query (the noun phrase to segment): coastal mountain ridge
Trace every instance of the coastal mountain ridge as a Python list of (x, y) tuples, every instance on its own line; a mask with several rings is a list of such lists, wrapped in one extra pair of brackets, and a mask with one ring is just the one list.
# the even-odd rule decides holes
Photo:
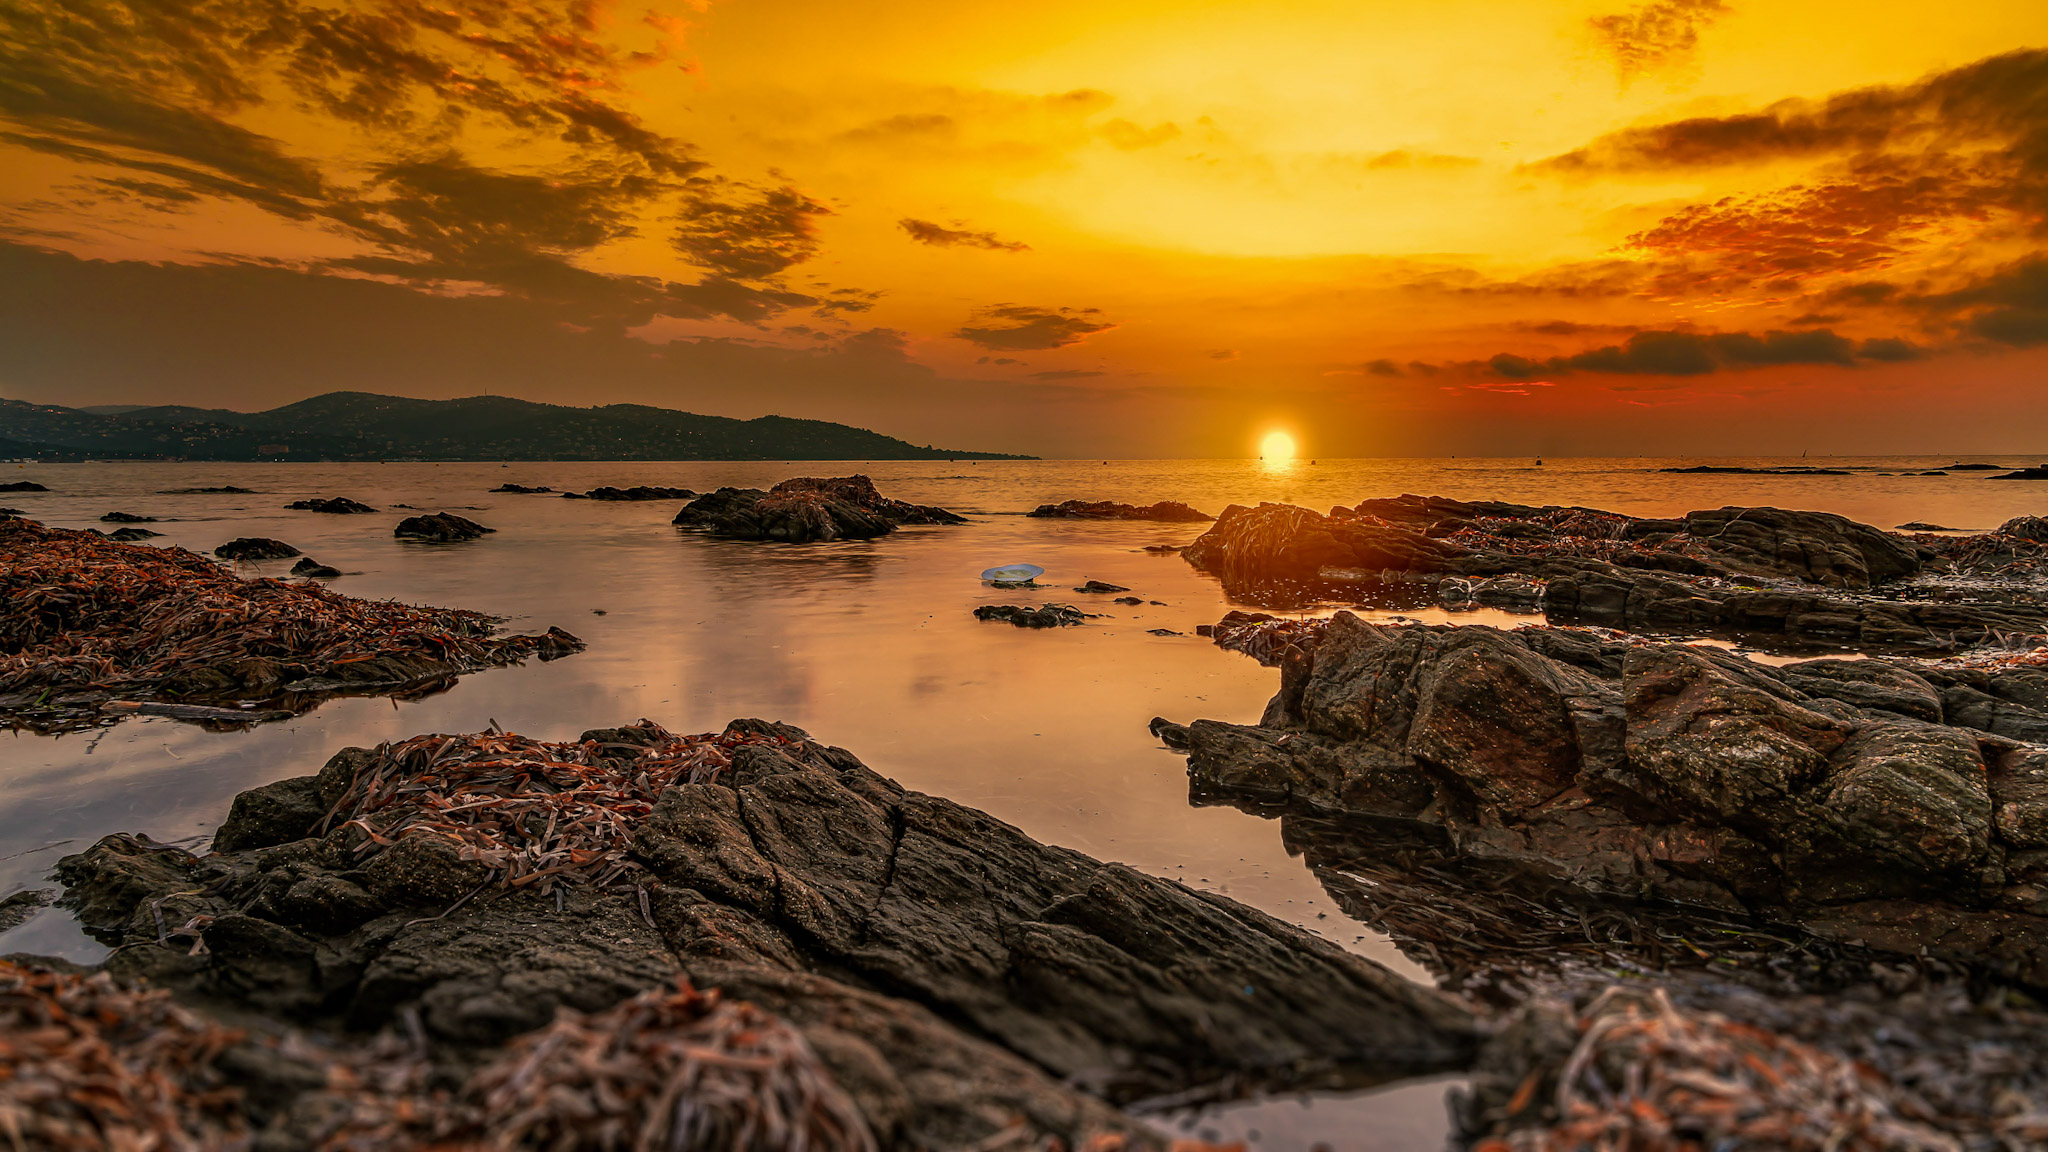
[(223, 460), (790, 460), (1031, 459), (1025, 456), (920, 447), (873, 431), (837, 423), (772, 415), (745, 420), (632, 404), (571, 407), (488, 395), (446, 400), (426, 400), (359, 392), (333, 392), (256, 413), (180, 406), (74, 408), (0, 399), (0, 457)]

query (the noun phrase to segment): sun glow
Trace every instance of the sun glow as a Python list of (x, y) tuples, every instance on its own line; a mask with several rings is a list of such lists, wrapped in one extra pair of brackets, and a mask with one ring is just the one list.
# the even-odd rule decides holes
[(1259, 452), (1260, 458), (1272, 462), (1285, 462), (1293, 459), (1296, 453), (1296, 445), (1294, 440), (1287, 432), (1275, 431), (1267, 435), (1261, 442)]

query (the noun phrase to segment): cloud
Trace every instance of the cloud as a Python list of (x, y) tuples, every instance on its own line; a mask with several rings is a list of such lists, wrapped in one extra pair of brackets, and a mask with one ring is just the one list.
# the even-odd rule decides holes
[(1914, 300), (1909, 303), (1929, 311), (1956, 313), (1965, 331), (1975, 336), (2018, 348), (2048, 344), (2048, 257), (2035, 256), (2010, 264), (1958, 291)]
[(1688, 330), (1639, 331), (1622, 342), (1565, 355), (1532, 358), (1506, 352), (1465, 366), (1474, 373), (1525, 382), (1539, 377), (1581, 372), (1620, 375), (1687, 377), (1726, 371), (1796, 364), (1854, 366), (1863, 361), (1894, 361), (1916, 357), (1920, 351), (1901, 339), (1881, 339), (1858, 342), (1828, 329), (1792, 331), (1706, 333)]
[[(789, 187), (756, 188), (706, 176), (688, 144), (649, 127), (622, 102), (631, 72), (666, 60), (673, 21), (596, 33), (600, 15), (590, 0), (443, 7), (423, 0), (371, 0), (359, 5), (327, 5), (308, 0), (200, 0), (168, 6), (148, 0), (26, 0), (0, 8), (0, 140), (75, 161), (88, 177), (77, 187), (136, 211), (184, 210), (211, 198), (237, 201), (353, 239), (363, 250), (307, 269), (395, 279), (425, 290), (481, 287), (553, 305), (564, 323), (611, 328), (641, 324), (650, 315), (759, 317), (816, 302), (775, 283), (777, 275), (816, 252), (815, 218), (828, 210)], [(594, 272), (580, 266), (585, 254), (663, 220), (674, 221), (673, 249), (703, 273), (695, 283)], [(486, 162), (485, 155), (516, 157), (516, 166)], [(100, 210), (98, 219), (118, 224), (118, 211)]]
[(1036, 379), (1050, 381), (1070, 380), (1104, 376), (1103, 371), (1068, 369), (1035, 372), (1028, 375)]
[(992, 323), (964, 326), (953, 335), (993, 351), (1021, 351), (1054, 349), (1079, 343), (1091, 335), (1112, 329), (1117, 325), (1099, 319), (1100, 310), (1095, 308), (1070, 308), (1048, 309), (1012, 304), (998, 304), (978, 311), (973, 318)]
[(814, 255), (818, 246), (816, 217), (832, 214), (830, 209), (791, 187), (755, 189), (732, 183), (727, 198), (700, 192), (686, 202), (672, 240), (675, 249), (696, 265), (735, 280), (765, 280)]
[(1369, 170), (1410, 169), (1452, 169), (1473, 167), (1480, 163), (1478, 158), (1398, 149), (1376, 154), (1362, 159), (1362, 166)]
[(1690, 60), (1698, 44), (1700, 31), (1731, 10), (1720, 0), (1655, 0), (1622, 13), (1594, 16), (1588, 21), (1601, 48), (1613, 58), (1618, 78), (1624, 86), (1640, 77)]
[(1022, 252), (1031, 250), (1027, 244), (1002, 240), (991, 232), (949, 229), (932, 222), (913, 218), (905, 218), (898, 221), (899, 226), (919, 243), (941, 247), (965, 246), (999, 251)]
[(1887, 151), (2011, 150), (2018, 166), (2036, 174), (2048, 167), (2048, 116), (2041, 111), (2048, 98), (2048, 49), (2024, 49), (1981, 60), (1907, 85), (1870, 87), (1840, 93), (1821, 101), (1786, 100), (1756, 112), (1723, 117), (1701, 117), (1625, 129), (1533, 166), (1555, 172), (1627, 172), (1693, 168)]
[(1240, 354), (1236, 349), (1226, 348), (1217, 348), (1204, 353), (1208, 358), (1221, 361), (1227, 361), (1239, 359)]
[(1134, 151), (1159, 146), (1178, 138), (1183, 134), (1178, 125), (1170, 121), (1161, 123), (1147, 129), (1127, 119), (1117, 118), (1104, 123), (1098, 130), (1104, 139), (1117, 149), (1125, 151)]

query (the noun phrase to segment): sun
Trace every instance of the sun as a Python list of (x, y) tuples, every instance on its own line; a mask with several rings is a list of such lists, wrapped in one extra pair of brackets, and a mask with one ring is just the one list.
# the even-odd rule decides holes
[(1260, 458), (1269, 461), (1290, 461), (1296, 454), (1296, 445), (1294, 440), (1288, 433), (1276, 431), (1266, 435), (1261, 442), (1259, 452)]

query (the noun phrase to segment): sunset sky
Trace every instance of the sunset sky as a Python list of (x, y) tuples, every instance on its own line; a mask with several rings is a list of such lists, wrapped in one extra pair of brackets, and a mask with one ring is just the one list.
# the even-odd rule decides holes
[(2048, 449), (2048, 17), (2039, 1), (1775, 0), (1160, 3), (744, 0), (532, 4), (501, 0), (10, 0), (0, 14), (0, 396), (67, 404), (170, 402), (255, 409), (344, 388), (439, 398), (489, 392), (575, 404), (631, 401), (741, 417), (773, 413), (847, 421), (926, 444), (1060, 456), (1245, 456), (1278, 427), (1315, 455), (2005, 452)]

